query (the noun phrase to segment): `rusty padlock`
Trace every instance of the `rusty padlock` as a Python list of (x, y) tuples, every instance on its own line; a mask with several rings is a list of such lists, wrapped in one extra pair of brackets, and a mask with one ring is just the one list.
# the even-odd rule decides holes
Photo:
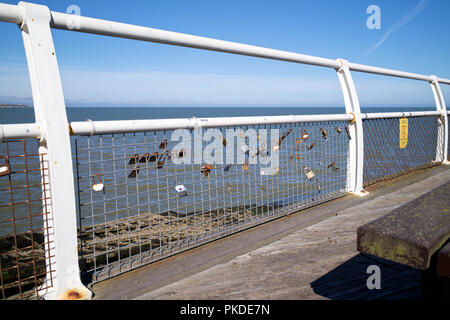
[(4, 159), (2, 160), (0, 160), (0, 176), (4, 176), (12, 174), (11, 173), (11, 168), (8, 159), (4, 156), (0, 156), (0, 159)]
[(140, 171), (140, 167), (137, 165), (136, 164), (130, 173), (129, 172), (128, 178), (135, 178), (139, 172)]
[(139, 155), (138, 154), (134, 154), (131, 156), (129, 156), (129, 160), (130, 159), (128, 163), (130, 165), (138, 163), (139, 159)]

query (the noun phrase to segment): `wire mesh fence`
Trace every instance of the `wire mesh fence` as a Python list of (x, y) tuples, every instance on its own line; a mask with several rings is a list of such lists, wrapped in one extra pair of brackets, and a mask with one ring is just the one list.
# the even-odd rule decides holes
[[(347, 182), (347, 166), (350, 138), (347, 121), (327, 121), (289, 124), (238, 126), (216, 128), (215, 135), (208, 135), (208, 129), (198, 128), (184, 131), (189, 137), (188, 148), (180, 146), (174, 130), (71, 137), (78, 206), (77, 219), (80, 267), (91, 282), (96, 282), (239, 231), (344, 195)], [(46, 154), (40, 153), (37, 139), (5, 141), (0, 144), (0, 290), (2, 299), (35, 298), (39, 290), (51, 285), (51, 257), (45, 257), (53, 244), (48, 242), (47, 218), (49, 207)], [(419, 168), (432, 165), (436, 157), (437, 146), (441, 141), (438, 116), (408, 117), (408, 141), (405, 148), (399, 149), (399, 118), (363, 119), (365, 158), (364, 183), (369, 184)], [(215, 162), (205, 158), (208, 147), (215, 157)], [(243, 156), (240, 163), (236, 156), (240, 151)], [(269, 174), (269, 166), (275, 169), (274, 174)], [(200, 135), (201, 145), (194, 137)]]
[[(174, 160), (189, 157), (188, 150), (181, 150), (172, 139), (174, 131), (155, 131), (82, 137), (76, 137), (74, 143), (76, 162), (79, 210), (78, 214), (79, 248), (82, 270), (95, 282), (238, 231), (340, 196), (345, 194), (349, 138), (345, 131), (346, 122), (337, 121), (219, 128), (219, 147), (213, 153), (223, 155), (224, 162), (209, 163), (202, 160), (196, 162), (194, 158), (209, 146), (193, 144), (191, 161), (179, 162)], [(262, 157), (269, 157), (278, 153), (274, 174), (267, 174), (269, 164), (263, 164)], [(230, 164), (227, 160), (230, 153), (236, 154), (242, 149), (243, 162)], [(191, 137), (198, 133), (205, 137), (207, 128), (187, 130)], [(259, 147), (253, 150), (250, 144), (254, 132)], [(269, 132), (266, 145), (263, 141), (261, 132)], [(226, 133), (230, 130), (236, 134), (231, 139)], [(278, 129), (279, 135), (272, 135)]]
[(407, 143), (404, 148), (400, 148), (399, 142), (400, 132), (400, 118), (394, 118), (368, 119), (363, 120), (364, 144), (364, 185), (368, 185), (403, 174), (415, 169), (423, 168), (435, 165), (436, 153), (438, 143), (442, 143), (441, 139), (438, 135), (438, 129), (440, 125), (438, 116), (422, 116), (420, 117), (408, 117), (408, 132)]
[(46, 269), (52, 257), (46, 257), (46, 252), (49, 252), (48, 227), (45, 218), (48, 214), (49, 200), (46, 190), (48, 185), (45, 179), (48, 173), (45, 154), (39, 153), (37, 140), (15, 140), (0, 142), (0, 298), (5, 299), (34, 299), (38, 297), (38, 290), (49, 288), (52, 284), (52, 270)]

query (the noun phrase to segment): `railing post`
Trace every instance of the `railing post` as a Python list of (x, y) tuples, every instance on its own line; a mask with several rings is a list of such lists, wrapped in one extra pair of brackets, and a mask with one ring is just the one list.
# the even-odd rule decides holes
[(351, 76), (348, 61), (341, 59), (336, 60), (341, 63), (341, 67), (336, 70), (341, 86), (344, 98), (346, 112), (353, 115), (354, 119), (349, 122), (349, 130), (351, 139), (349, 141), (349, 154), (347, 170), (347, 191), (348, 193), (361, 197), (369, 194), (363, 188), (363, 178), (364, 152), (363, 129), (359, 101), (354, 83)]
[(435, 100), (437, 110), (441, 115), (438, 121), (438, 140), (437, 145), (435, 162), (441, 162), (444, 164), (450, 164), (450, 161), (447, 160), (448, 140), (448, 118), (445, 101), (436, 76), (432, 75), (432, 81), (430, 82), (433, 93)]
[(48, 170), (48, 174), (42, 178), (48, 184), (43, 197), (50, 199), (50, 203), (46, 203), (48, 212), (44, 222), (50, 228), (45, 240), (50, 243), (49, 248), (46, 252), (47, 270), (52, 270), (50, 279), (48, 275), (42, 288), (47, 288), (51, 280), (51, 286), (47, 289), (41, 289), (38, 294), (46, 299), (91, 299), (92, 293), (81, 283), (78, 261), (75, 193), (69, 131), (61, 80), (53, 43), (50, 25), (51, 15), (48, 7), (24, 2), (18, 4), (23, 13), (23, 21), (20, 26), (24, 43), (31, 84), (36, 122), (39, 124), (42, 134), (39, 146), (40, 153), (45, 154), (45, 160)]

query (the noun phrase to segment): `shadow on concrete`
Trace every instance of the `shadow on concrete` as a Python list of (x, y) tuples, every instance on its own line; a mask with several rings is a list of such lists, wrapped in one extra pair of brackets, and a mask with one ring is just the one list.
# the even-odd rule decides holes
[[(372, 300), (376, 299), (383, 300), (416, 300), (421, 299), (422, 289), (422, 271), (411, 267), (368, 255), (358, 254), (310, 284), (315, 293), (329, 299), (338, 300)], [(377, 265), (380, 269), (381, 278), (380, 279), (381, 288), (369, 290), (367, 286), (367, 280), (373, 273), (367, 273), (367, 268), (372, 265)]]

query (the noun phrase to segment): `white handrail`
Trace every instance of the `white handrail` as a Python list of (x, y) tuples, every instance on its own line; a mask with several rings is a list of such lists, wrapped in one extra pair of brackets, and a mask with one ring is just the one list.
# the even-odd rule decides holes
[(394, 118), (409, 117), (430, 116), (435, 116), (440, 115), (440, 112), (436, 111), (419, 111), (417, 112), (400, 112), (378, 113), (362, 113), (361, 116), (362, 119), (370, 119), (389, 118)]
[(8, 22), (12, 23), (21, 24), (23, 20), (23, 15), (21, 11), (18, 7), (17, 5), (13, 5), (0, 3), (0, 21)]
[(41, 134), (40, 127), (38, 123), (28, 123), (24, 124), (0, 124), (0, 143), (5, 139), (15, 139), (36, 138), (40, 138)]
[(273, 124), (290, 123), (311, 122), (324, 121), (347, 121), (353, 119), (352, 115), (344, 114), (330, 114), (326, 115), (298, 115), (276, 116), (240, 117), (195, 118), (166, 119), (132, 120), (104, 121), (92, 121), (70, 122), (71, 132), (74, 135), (85, 135), (106, 134), (130, 132), (141, 132), (153, 130), (193, 129), (199, 127), (207, 128), (251, 125)]
[[(326, 114), (322, 115), (299, 115), (277, 116), (239, 117), (195, 118), (165, 119), (134, 120), (100, 121), (76, 121), (70, 123), (70, 133), (73, 135), (93, 135), (131, 132), (140, 132), (156, 130), (191, 129), (195, 128), (200, 123), (202, 127), (207, 128), (233, 126), (293, 123), (328, 121), (348, 121), (352, 120), (353, 116), (348, 114)], [(39, 123), (25, 123), (23, 124), (0, 124), (0, 142), (5, 139), (41, 138), (41, 129)], [(362, 119), (394, 118), (429, 116), (440, 115), (439, 111), (418, 111), (416, 112), (398, 112), (364, 113), (360, 114)]]

